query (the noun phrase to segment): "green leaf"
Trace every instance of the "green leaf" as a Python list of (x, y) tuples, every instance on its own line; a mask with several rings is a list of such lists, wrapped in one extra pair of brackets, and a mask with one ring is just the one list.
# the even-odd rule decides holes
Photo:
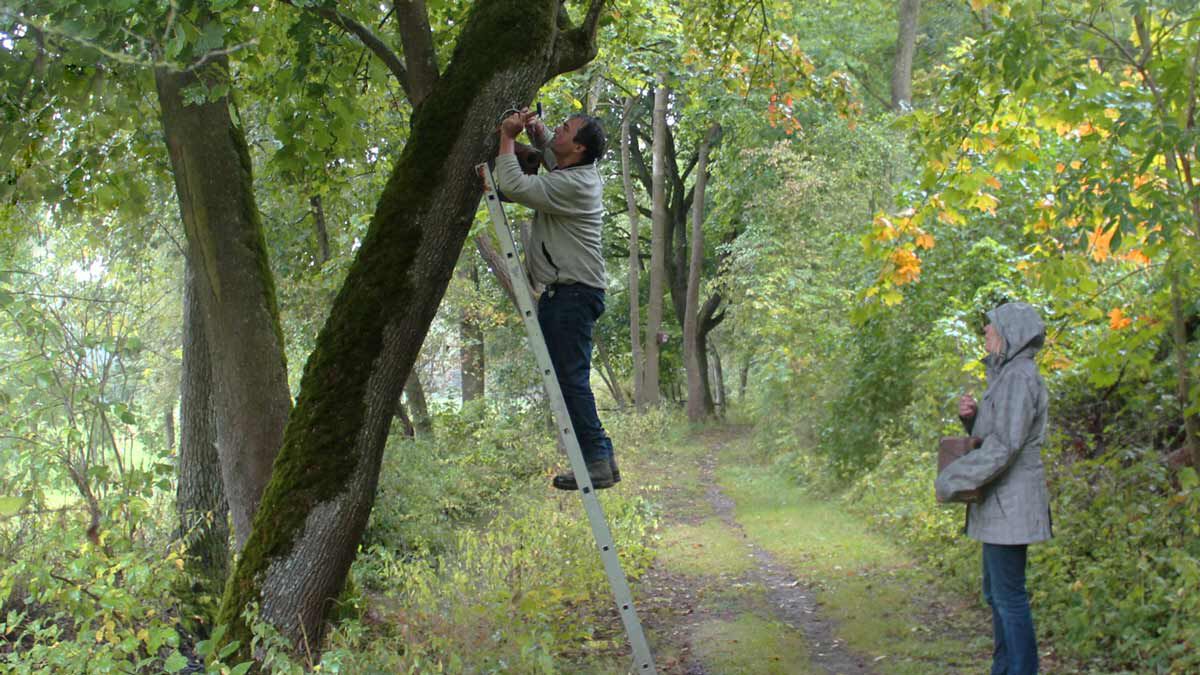
[(0, 516), (6, 517), (16, 515), (25, 505), (26, 499), (22, 497), (0, 497)]
[(1196, 469), (1192, 467), (1184, 467), (1179, 473), (1179, 482), (1181, 487), (1185, 490), (1190, 490), (1194, 489), (1200, 485), (1200, 475), (1198, 475)]
[(233, 641), (222, 648), (217, 657), (222, 660), (227, 658), (235, 652), (240, 646), (240, 641)]
[(231, 675), (244, 675), (249, 671), (252, 666), (254, 662), (243, 662), (231, 670)]
[(189, 665), (188, 660), (182, 653), (177, 651), (165, 660), (164, 667), (165, 670), (172, 673), (180, 671)]

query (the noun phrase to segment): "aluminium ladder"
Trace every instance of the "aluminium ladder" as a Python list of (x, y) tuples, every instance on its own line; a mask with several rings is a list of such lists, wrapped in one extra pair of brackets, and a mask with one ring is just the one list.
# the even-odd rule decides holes
[(656, 673), (655, 665), (633, 603), (631, 591), (619, 561), (610, 530), (594, 490), (574, 432), (537, 317), (524, 268), (517, 253), (514, 238), (496, 189), (492, 172), (486, 163), (477, 165), (477, 172), (484, 180), (484, 194), (489, 212), (512, 283), (516, 301), (549, 396), (559, 435), (566, 449), (601, 558), (632, 648), (634, 659), (632, 673)]

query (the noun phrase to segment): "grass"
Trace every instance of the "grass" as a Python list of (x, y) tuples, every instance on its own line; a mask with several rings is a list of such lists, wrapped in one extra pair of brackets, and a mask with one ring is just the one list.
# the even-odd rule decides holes
[(695, 637), (696, 653), (709, 668), (709, 672), (729, 674), (794, 675), (822, 672), (814, 669), (809, 665), (806, 644), (797, 632), (777, 621), (765, 620), (753, 614), (743, 613), (731, 621), (717, 620), (708, 622), (700, 626)]
[(741, 575), (753, 569), (755, 564), (749, 554), (745, 543), (717, 518), (710, 518), (697, 525), (678, 524), (666, 531), (662, 536), (660, 555), (663, 561), (669, 568), (691, 576), (718, 575)]

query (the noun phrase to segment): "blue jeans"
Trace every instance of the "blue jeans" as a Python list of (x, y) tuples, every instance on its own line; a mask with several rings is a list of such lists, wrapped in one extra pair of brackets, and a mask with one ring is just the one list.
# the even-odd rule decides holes
[(590, 369), (594, 324), (605, 309), (603, 290), (580, 284), (560, 285), (549, 286), (538, 301), (538, 319), (549, 353), (584, 460), (588, 462), (613, 458), (612, 443), (600, 423), (590, 382)]
[(1027, 553), (1027, 545), (1000, 545), (983, 543), (983, 590), (985, 598), (992, 610), (994, 645), (992, 675), (1035, 675), (1038, 671), (1038, 656), (1035, 631), (1027, 593), (1025, 576)]

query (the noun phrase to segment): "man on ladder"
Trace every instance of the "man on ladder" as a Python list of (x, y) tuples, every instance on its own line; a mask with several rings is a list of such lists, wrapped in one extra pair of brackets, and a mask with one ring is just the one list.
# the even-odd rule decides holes
[[(602, 207), (602, 183), (596, 164), (606, 148), (605, 132), (597, 118), (574, 114), (554, 130), (552, 138), (536, 114), (525, 110), (507, 116), (501, 123), (499, 152), (494, 169), (495, 186), (509, 199), (535, 210), (525, 261), (534, 284), (545, 288), (537, 304), (538, 320), (592, 484), (597, 490), (610, 487), (620, 480), (611, 442), (599, 420), (589, 378), (594, 324), (603, 311), (607, 282), (601, 245)], [(525, 175), (516, 155), (516, 137), (525, 130), (550, 171), (544, 175)], [(574, 475), (569, 469), (553, 478), (553, 487), (564, 490), (579, 489)]]

